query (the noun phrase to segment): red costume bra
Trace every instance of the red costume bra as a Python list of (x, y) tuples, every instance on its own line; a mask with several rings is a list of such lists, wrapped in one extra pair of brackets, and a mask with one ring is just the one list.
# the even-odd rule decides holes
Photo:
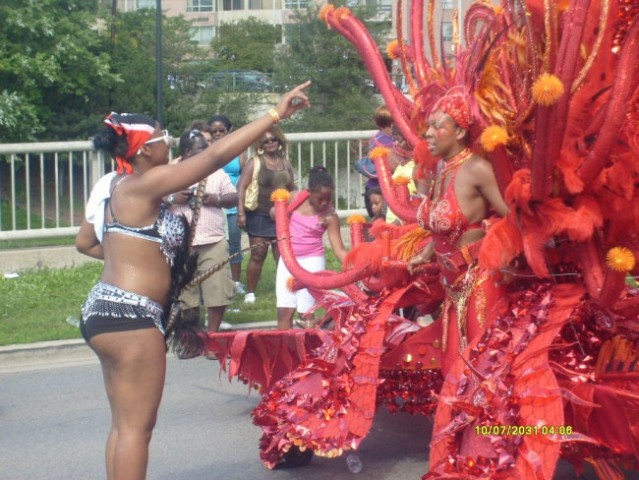
[[(442, 179), (438, 193), (433, 200), (427, 197), (420, 206), (417, 215), (418, 222), (422, 227), (431, 231), (438, 263), (448, 270), (453, 270), (451, 263), (455, 266), (455, 270), (460, 266), (457, 258), (461, 250), (457, 246), (460, 238), (467, 231), (481, 227), (481, 222), (470, 223), (457, 202), (455, 191), (455, 182), (459, 166), (452, 171), (448, 187), (442, 193), (444, 180), (440, 168), (438, 177)], [(479, 242), (475, 242), (466, 250), (472, 258), (476, 258)], [(458, 259), (468, 264), (468, 255), (464, 255)], [(423, 217), (426, 212), (429, 218)]]

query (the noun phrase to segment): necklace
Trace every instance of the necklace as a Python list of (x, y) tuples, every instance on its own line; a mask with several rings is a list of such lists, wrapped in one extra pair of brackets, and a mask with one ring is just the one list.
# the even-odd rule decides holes
[[(268, 156), (264, 153), (263, 157), (266, 163), (268, 168), (268, 166), (272, 167), (273, 168), (269, 168), (271, 170), (280, 170), (284, 169), (284, 163), (282, 158), (278, 155), (274, 155), (274, 157)], [(280, 167), (282, 168), (277, 168)]]
[(455, 170), (464, 163), (472, 156), (472, 151), (467, 146), (458, 153), (449, 159), (444, 162), (444, 166), (441, 173), (442, 177), (445, 177)]
[(448, 160), (443, 160), (439, 167), (433, 190), (435, 194), (433, 200), (435, 201), (442, 197), (442, 191), (447, 177), (457, 170), (457, 168), (464, 164), (473, 154), (470, 148), (466, 147)]

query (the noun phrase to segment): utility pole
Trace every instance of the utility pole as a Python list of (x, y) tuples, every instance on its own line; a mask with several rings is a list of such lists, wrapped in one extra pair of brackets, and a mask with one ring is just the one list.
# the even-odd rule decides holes
[(162, 56), (162, 9), (161, 0), (156, 0), (156, 101), (157, 108), (156, 119), (162, 127), (164, 127), (163, 108), (163, 89)]

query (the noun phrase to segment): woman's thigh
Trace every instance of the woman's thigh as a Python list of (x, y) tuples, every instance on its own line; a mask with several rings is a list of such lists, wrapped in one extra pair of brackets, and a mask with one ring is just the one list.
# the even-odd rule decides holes
[(251, 249), (251, 260), (263, 262), (266, 257), (271, 239), (263, 237), (253, 236), (249, 236), (249, 242)]
[(166, 370), (166, 350), (163, 334), (156, 328), (145, 328), (137, 330), (99, 334), (92, 338), (90, 344), (100, 359), (104, 373), (105, 385), (111, 406), (114, 424), (119, 428), (148, 429), (154, 425), (163, 390)]

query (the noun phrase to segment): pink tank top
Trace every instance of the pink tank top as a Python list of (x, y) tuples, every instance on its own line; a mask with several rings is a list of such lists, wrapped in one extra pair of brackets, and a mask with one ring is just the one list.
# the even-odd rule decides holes
[(302, 215), (296, 211), (293, 211), (290, 218), (290, 227), (291, 243), (293, 251), (298, 258), (324, 255), (323, 239), (322, 238), (327, 227), (320, 223), (320, 219), (319, 215), (308, 216)]

